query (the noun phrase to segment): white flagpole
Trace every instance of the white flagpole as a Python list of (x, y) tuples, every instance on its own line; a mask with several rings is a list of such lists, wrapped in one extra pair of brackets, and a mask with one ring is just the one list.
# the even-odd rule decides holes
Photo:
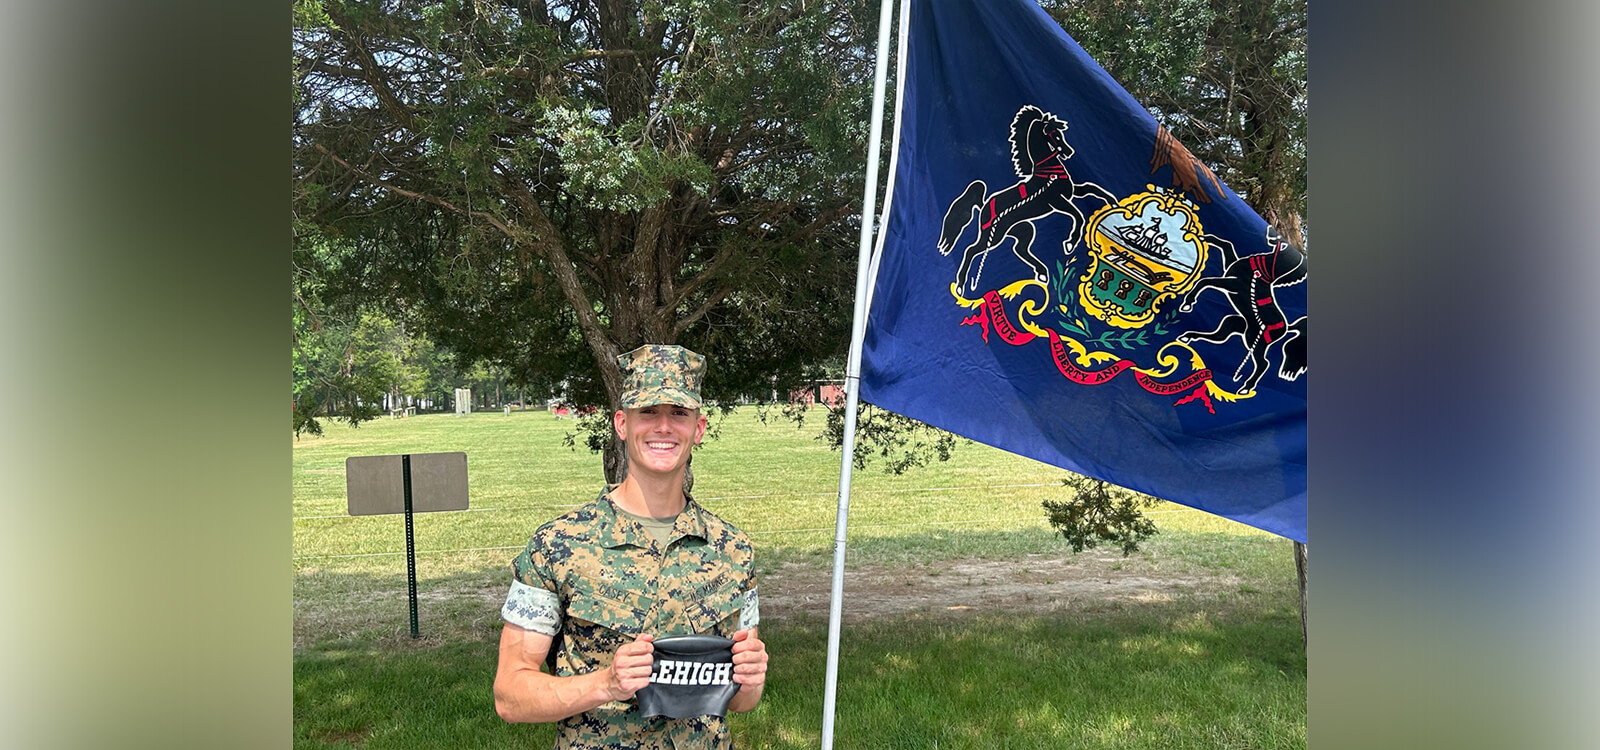
[(876, 207), (878, 172), (892, 11), (893, 0), (881, 0), (874, 88), (858, 257), (858, 268), (851, 340), (846, 377), (846, 406), (836, 523), (834, 562), (830, 606), (823, 723), (821, 739), (821, 750), (832, 750), (836, 702), (842, 609), (843, 578), (851, 476), (854, 452), (862, 352), (866, 322), (869, 268), (872, 255), (873, 220)]

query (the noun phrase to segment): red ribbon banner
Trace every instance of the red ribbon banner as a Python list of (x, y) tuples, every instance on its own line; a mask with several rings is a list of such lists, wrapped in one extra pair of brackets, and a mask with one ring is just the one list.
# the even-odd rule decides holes
[(996, 333), (1003, 341), (1014, 346), (1024, 345), (1032, 341), (1037, 336), (1031, 332), (1016, 328), (1008, 318), (1001, 298), (997, 291), (992, 290), (985, 293), (977, 313), (962, 320), (961, 325), (980, 325), (984, 342), (988, 343), (989, 327), (993, 327)]

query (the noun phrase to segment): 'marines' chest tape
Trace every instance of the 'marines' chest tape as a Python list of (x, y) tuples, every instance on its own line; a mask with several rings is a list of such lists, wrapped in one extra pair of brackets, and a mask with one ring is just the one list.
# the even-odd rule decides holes
[(636, 693), (640, 711), (645, 717), (660, 716), (679, 718), (708, 715), (724, 716), (730, 699), (738, 692), (740, 686), (732, 680), (732, 640), (712, 635), (697, 634), (662, 638), (653, 641), (654, 653), (650, 683)]

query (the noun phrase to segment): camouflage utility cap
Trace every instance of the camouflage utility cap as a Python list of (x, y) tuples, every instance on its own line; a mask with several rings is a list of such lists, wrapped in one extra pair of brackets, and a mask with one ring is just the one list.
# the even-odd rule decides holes
[(701, 407), (700, 387), (706, 366), (706, 359), (701, 355), (677, 345), (645, 345), (618, 357), (619, 364), (626, 374), (620, 406), (624, 409), (639, 408), (661, 404), (668, 404), (697, 409)]

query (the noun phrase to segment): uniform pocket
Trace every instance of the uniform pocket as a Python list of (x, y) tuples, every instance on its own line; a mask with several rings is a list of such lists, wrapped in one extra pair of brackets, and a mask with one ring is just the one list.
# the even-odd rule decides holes
[(640, 632), (646, 613), (643, 597), (625, 592), (607, 590), (603, 588), (573, 589), (566, 605), (567, 625), (566, 632), (575, 661), (592, 668), (599, 668), (609, 664), (616, 649), (634, 640)]
[(730, 638), (738, 628), (740, 619), (739, 614), (744, 601), (743, 591), (732, 585), (715, 585), (696, 590), (693, 601), (686, 606), (685, 615), (693, 633), (708, 633)]
[(642, 596), (608, 587), (595, 586), (572, 589), (566, 609), (567, 616), (633, 636), (638, 634), (647, 612), (647, 604)]

